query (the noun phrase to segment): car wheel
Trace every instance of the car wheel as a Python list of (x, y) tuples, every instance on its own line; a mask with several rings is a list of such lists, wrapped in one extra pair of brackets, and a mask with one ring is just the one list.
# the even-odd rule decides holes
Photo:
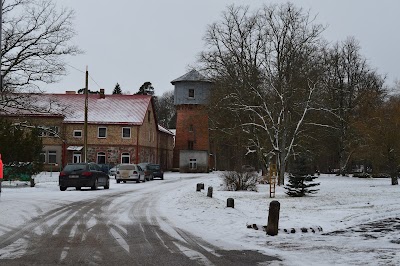
[(76, 190), (81, 190), (81, 187), (76, 187)]
[(63, 191), (65, 191), (67, 188), (68, 187), (60, 186), (60, 190)]
[(90, 188), (93, 190), (97, 190), (98, 186), (98, 182), (97, 178), (96, 178), (92, 187)]
[(109, 189), (109, 184), (110, 186), (109, 179), (107, 179), (106, 184), (104, 187), (104, 189)]

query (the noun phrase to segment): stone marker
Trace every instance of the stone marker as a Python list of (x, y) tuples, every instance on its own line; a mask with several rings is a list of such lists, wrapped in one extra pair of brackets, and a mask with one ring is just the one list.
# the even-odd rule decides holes
[(279, 218), (280, 204), (279, 202), (274, 200), (270, 203), (268, 219), (267, 230), (267, 234), (273, 236), (277, 235), (278, 233)]
[(232, 198), (228, 198), (227, 201), (227, 207), (235, 208), (234, 207), (234, 199)]
[(209, 186), (211, 187), (208, 187), (208, 190), (207, 197), (211, 197), (212, 199), (213, 187)]

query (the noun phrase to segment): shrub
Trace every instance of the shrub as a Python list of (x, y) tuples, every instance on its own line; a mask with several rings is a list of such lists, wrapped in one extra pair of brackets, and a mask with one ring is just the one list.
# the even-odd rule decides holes
[(353, 177), (364, 178), (371, 178), (372, 176), (368, 173), (355, 173), (354, 172)]
[(257, 174), (252, 172), (244, 172), (228, 171), (230, 172), (225, 172), (221, 174), (221, 178), (223, 179), (225, 187), (226, 190), (233, 191), (238, 191), (242, 190), (249, 191), (257, 191), (257, 187), (256, 186), (258, 178)]

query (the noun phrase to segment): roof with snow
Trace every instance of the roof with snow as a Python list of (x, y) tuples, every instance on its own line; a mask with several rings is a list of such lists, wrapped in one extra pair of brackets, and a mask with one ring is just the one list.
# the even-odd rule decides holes
[(161, 132), (166, 133), (171, 135), (175, 135), (175, 133), (173, 131), (166, 128), (160, 125), (158, 125), (158, 130)]
[[(119, 94), (105, 95), (105, 98), (101, 98), (99, 94), (88, 94), (88, 122), (100, 124), (116, 124), (141, 125), (145, 118), (148, 108), (151, 103), (151, 96), (147, 95), (123, 95)], [(40, 94), (35, 100), (35, 105), (40, 107), (40, 111), (16, 110), (13, 112), (8, 111), (14, 115), (37, 116), (64, 116), (64, 123), (82, 123), (85, 119), (85, 94)]]
[(171, 85), (172, 83), (173, 85), (178, 82), (188, 82), (186, 81), (192, 82), (196, 82), (200, 81), (205, 82), (211, 82), (204, 76), (197, 71), (198, 70), (193, 69), (193, 70), (178, 78), (171, 81)]

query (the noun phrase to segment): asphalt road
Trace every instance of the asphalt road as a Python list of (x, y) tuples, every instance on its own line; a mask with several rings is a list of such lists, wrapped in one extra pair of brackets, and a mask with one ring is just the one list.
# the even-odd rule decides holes
[[(9, 248), (17, 255), (12, 258), (0, 258), (0, 265), (175, 265), (267, 265), (280, 259), (267, 256), (256, 251), (246, 250), (224, 250), (209, 243), (204, 239), (174, 226), (164, 217), (159, 214), (153, 206), (158, 200), (162, 200), (162, 192), (179, 186), (185, 180), (161, 181), (153, 180), (159, 184), (155, 186), (146, 186), (123, 184), (129, 188), (122, 191), (104, 190), (103, 196), (94, 196), (87, 199), (72, 201), (60, 202), (57, 208), (48, 211), (19, 227), (12, 228), (0, 238), (0, 249)], [(83, 190), (75, 193), (92, 193), (97, 191)], [(71, 190), (70, 194), (75, 195)]]

